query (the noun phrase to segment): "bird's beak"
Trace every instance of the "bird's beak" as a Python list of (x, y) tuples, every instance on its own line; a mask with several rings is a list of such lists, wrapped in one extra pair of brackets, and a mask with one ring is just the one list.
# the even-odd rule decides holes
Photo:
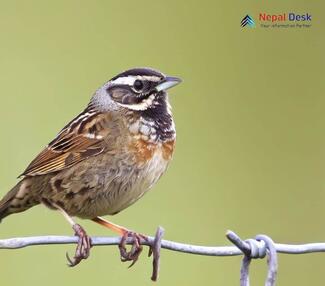
[(166, 90), (177, 85), (181, 82), (181, 79), (176, 77), (165, 77), (165, 79), (155, 87), (158, 92)]

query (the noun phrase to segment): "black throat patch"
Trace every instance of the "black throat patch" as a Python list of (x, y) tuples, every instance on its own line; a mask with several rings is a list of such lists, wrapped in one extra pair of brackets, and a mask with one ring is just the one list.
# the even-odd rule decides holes
[(168, 112), (167, 99), (167, 95), (165, 92), (161, 92), (156, 95), (154, 104), (153, 104), (147, 109), (139, 112), (142, 117), (146, 120), (153, 121), (155, 126), (153, 126), (156, 130), (157, 140), (162, 141), (166, 141), (174, 139), (175, 135), (175, 131), (173, 121), (172, 115)]

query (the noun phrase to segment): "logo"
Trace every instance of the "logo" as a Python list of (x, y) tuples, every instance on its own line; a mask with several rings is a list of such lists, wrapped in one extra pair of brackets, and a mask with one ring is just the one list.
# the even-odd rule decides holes
[(241, 26), (242, 28), (246, 27), (253, 28), (257, 27), (262, 28), (290, 28), (301, 29), (308, 28), (312, 27), (312, 14), (308, 12), (302, 13), (298, 13), (289, 11), (291, 12), (285, 12), (273, 14), (265, 12), (261, 12), (256, 15), (254, 15), (255, 19), (251, 16), (247, 14), (241, 21)]
[(260, 13), (259, 15), (259, 19), (260, 21), (277, 22), (294, 21), (301, 22), (312, 21), (312, 15), (308, 13), (302, 14), (291, 13), (293, 12), (290, 13), (274, 14)]
[(251, 28), (255, 27), (255, 23), (253, 18), (251, 16), (247, 15), (241, 20), (241, 26), (243, 27), (247, 26)]

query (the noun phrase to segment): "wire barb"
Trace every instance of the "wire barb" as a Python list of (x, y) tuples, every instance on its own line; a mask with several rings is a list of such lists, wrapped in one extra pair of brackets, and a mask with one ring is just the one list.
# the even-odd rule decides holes
[(229, 240), (234, 244), (242, 251), (244, 255), (241, 266), (240, 273), (240, 286), (249, 286), (249, 267), (252, 259), (264, 258), (267, 254), (268, 271), (265, 286), (274, 286), (276, 281), (277, 271), (278, 266), (277, 259), (277, 252), (273, 240), (269, 237), (265, 235), (257, 235), (254, 239), (250, 239), (243, 241), (238, 235), (231, 231), (228, 231), (226, 235)]
[(268, 271), (267, 278), (265, 284), (265, 286), (274, 286), (276, 281), (277, 272), (278, 266), (277, 257), (277, 253), (273, 240), (269, 237), (265, 235), (257, 235), (255, 239), (258, 241), (264, 241), (264, 242), (266, 246), (268, 258), (267, 260), (268, 266)]
[(150, 257), (152, 253), (153, 255), (153, 272), (151, 278), (152, 281), (157, 281), (158, 279), (159, 272), (160, 268), (160, 254), (162, 238), (164, 234), (165, 230), (161, 227), (158, 227), (154, 241), (152, 248), (151, 246), (150, 249), (149, 255)]

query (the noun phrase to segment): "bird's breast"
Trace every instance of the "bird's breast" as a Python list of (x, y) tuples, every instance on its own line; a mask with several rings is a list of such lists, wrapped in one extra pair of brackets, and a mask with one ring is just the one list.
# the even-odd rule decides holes
[(168, 163), (172, 157), (173, 152), (174, 150), (175, 140), (164, 142), (155, 143), (145, 140), (140, 137), (131, 141), (128, 147), (130, 152), (134, 154), (135, 160), (138, 165), (145, 164), (151, 164), (157, 162), (163, 165), (167, 162)]
[(111, 196), (116, 198), (113, 208), (114, 212), (118, 212), (132, 204), (140, 198), (156, 183), (166, 170), (171, 159), (174, 150), (175, 140), (162, 143), (153, 144), (142, 139), (137, 139), (130, 142), (129, 147), (129, 153), (133, 154), (134, 164), (131, 171), (126, 174), (124, 180), (124, 187), (112, 191), (116, 194)]
[(134, 154), (134, 159), (136, 167), (139, 171), (138, 180), (135, 192), (139, 192), (139, 196), (142, 196), (142, 194), (152, 187), (166, 170), (171, 159), (174, 150), (175, 140), (159, 143), (153, 143), (146, 141), (142, 139), (138, 139), (132, 141), (129, 147), (131, 152)]

